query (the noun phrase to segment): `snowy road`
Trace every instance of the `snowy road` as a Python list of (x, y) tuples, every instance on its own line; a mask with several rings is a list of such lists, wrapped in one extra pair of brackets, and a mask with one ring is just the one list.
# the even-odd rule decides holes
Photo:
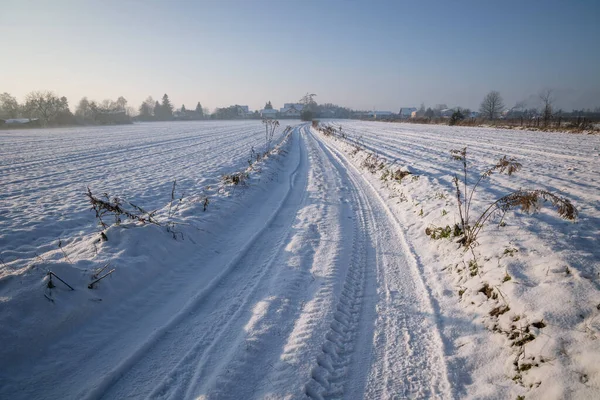
[(240, 209), (227, 216), (216, 229), (195, 240), (206, 244), (192, 257), (174, 257), (172, 268), (139, 291), (72, 330), (48, 347), (32, 348), (19, 359), (16, 355), (10, 371), (2, 371), (1, 398), (93, 398), (225, 398), (236, 399), (267, 398), (451, 398), (455, 396), (448, 380), (442, 340), (437, 325), (437, 317), (414, 254), (396, 220), (377, 193), (341, 153), (330, 147), (303, 125), (295, 131), (279, 181), (252, 209)]

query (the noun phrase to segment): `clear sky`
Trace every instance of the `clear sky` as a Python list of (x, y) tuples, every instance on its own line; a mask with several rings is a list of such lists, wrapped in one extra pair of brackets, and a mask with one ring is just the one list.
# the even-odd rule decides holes
[(135, 108), (150, 94), (156, 99), (167, 93), (176, 107), (193, 107), (198, 101), (211, 108), (244, 103), (257, 110), (269, 99), (276, 108), (299, 99), (305, 92), (317, 93), (317, 102), (330, 102), (358, 109), (397, 110), (401, 107), (438, 104), (476, 108), (489, 90), (499, 90), (508, 106), (530, 97), (528, 106), (536, 106), (532, 97), (544, 88), (554, 88), (559, 108), (600, 107), (600, 0), (442, 1), (343, 1), (339, 0), (219, 1), (174, 1), (0, 0), (0, 92), (9, 92), (22, 101), (28, 91), (46, 89), (68, 97), (72, 109), (83, 95), (99, 101), (124, 96)]

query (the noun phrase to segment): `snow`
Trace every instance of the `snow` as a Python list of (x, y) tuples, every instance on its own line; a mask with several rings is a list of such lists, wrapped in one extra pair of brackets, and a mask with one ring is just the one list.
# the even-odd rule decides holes
[[(260, 121), (144, 123), (123, 127), (1, 131), (0, 263), (0, 398), (64, 398), (262, 398), (517, 398), (593, 398), (600, 388), (598, 332), (600, 328), (598, 283), (600, 222), (600, 144), (598, 136), (350, 121), (327, 122), (349, 134), (348, 141), (327, 136), (297, 121), (289, 136), (279, 127), (274, 153), (249, 167), (250, 149), (264, 150), (264, 128)], [(483, 230), (473, 252), (463, 252), (454, 241), (429, 239), (425, 227), (451, 225), (457, 220), (451, 179), (459, 166), (449, 157), (449, 150), (467, 146), (474, 171), (506, 154), (516, 156), (525, 166), (516, 176), (495, 175), (477, 190), (475, 210), (509, 190), (532, 187), (548, 189), (572, 199), (580, 213), (576, 223), (561, 220), (545, 206), (536, 215), (508, 212), (504, 227), (492, 223)], [(105, 230), (108, 241), (101, 241), (94, 216), (84, 195), (87, 185), (95, 193), (118, 195), (155, 213), (162, 226), (124, 221)], [(381, 172), (370, 173), (362, 166), (369, 150), (385, 163), (408, 173), (400, 183), (381, 179)], [(528, 328), (535, 339), (518, 346), (501, 331), (512, 332)], [(243, 171), (250, 175), (242, 185), (224, 184), (220, 176)], [(182, 202), (169, 214), (172, 182)], [(48, 288), (48, 270), (76, 288), (72, 291), (55, 278)], [(113, 273), (88, 289), (93, 277), (114, 269)], [(507, 303), (510, 310), (494, 318), (489, 312)], [(471, 277), (469, 263), (475, 257), (479, 270)], [(171, 221), (178, 235), (167, 231), (164, 222)], [(492, 291), (480, 291), (486, 282)], [(205, 212), (203, 200), (211, 199)]]
[(260, 121), (230, 122), (190, 122), (137, 124), (127, 126), (75, 128), (0, 132), (0, 174), (2, 181), (0, 216), (0, 255), (8, 268), (2, 268), (0, 276), (19, 271), (47, 252), (56, 249), (58, 240), (85, 235), (96, 230), (96, 222), (85, 195), (87, 185), (96, 194), (106, 193), (123, 198), (148, 210), (163, 208), (170, 200), (173, 181), (177, 180), (177, 192), (190, 199), (212, 193), (207, 187), (215, 188), (221, 176), (246, 166), (252, 147), (258, 152), (263, 151), (265, 146), (265, 131)]
[[(342, 130), (349, 140), (328, 139), (328, 143), (359, 167), (369, 152), (377, 154), (388, 165), (408, 165), (414, 177), (406, 176), (400, 184), (382, 180), (380, 171), (374, 174), (362, 169), (363, 175), (376, 189), (399, 220), (419, 260), (426, 283), (438, 310), (438, 322), (445, 344), (451, 382), (458, 398), (514, 398), (522, 394), (526, 398), (594, 398), (600, 387), (599, 367), (600, 296), (598, 282), (600, 271), (600, 141), (598, 136), (539, 132), (534, 134), (507, 130), (341, 121), (329, 123)], [(424, 234), (426, 227), (452, 225), (459, 219), (454, 196), (453, 174), (462, 172), (460, 163), (451, 159), (449, 150), (466, 147), (473, 173), (493, 164), (503, 155), (515, 156), (524, 168), (514, 176), (494, 175), (479, 188), (474, 198), (474, 210), (481, 212), (488, 203), (513, 190), (543, 188), (571, 199), (580, 212), (576, 223), (562, 220), (545, 205), (535, 216), (509, 211), (500, 227), (497, 219), (484, 229), (473, 252), (458, 250), (456, 242), (446, 239), (432, 240)], [(528, 327), (536, 339), (522, 346), (515, 346), (508, 333)], [(489, 299), (480, 291), (486, 283), (495, 290), (497, 299)], [(510, 310), (496, 319), (489, 314), (492, 309), (508, 305)], [(471, 278), (468, 265), (475, 258), (479, 271)], [(355, 142), (361, 143), (366, 150), (355, 153)], [(530, 324), (544, 321), (545, 327), (539, 329)], [(515, 370), (514, 360), (524, 372)]]

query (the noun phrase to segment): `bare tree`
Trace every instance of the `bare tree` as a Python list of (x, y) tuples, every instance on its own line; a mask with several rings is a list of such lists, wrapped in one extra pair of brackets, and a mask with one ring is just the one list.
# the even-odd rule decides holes
[(314, 97), (318, 96), (315, 94), (310, 94), (307, 92), (300, 100), (300, 102), (306, 106), (312, 105), (317, 103), (314, 101)]
[(15, 97), (11, 96), (10, 94), (5, 92), (5, 93), (0, 94), (0, 117), (11, 118), (17, 118), (19, 113), (19, 105)]
[(301, 119), (304, 121), (311, 121), (318, 111), (318, 107), (317, 102), (313, 99), (318, 95), (314, 94), (307, 93), (299, 101), (304, 105), (301, 114)]
[(121, 96), (117, 99), (116, 104), (116, 109), (120, 111), (126, 111), (127, 109), (127, 100), (122, 96)]
[(117, 108), (117, 104), (113, 101), (109, 99), (104, 99), (99, 105), (103, 112), (107, 112), (115, 110)]
[(554, 101), (553, 92), (551, 89), (545, 89), (540, 91), (539, 95), (542, 105), (542, 114), (544, 126), (547, 126), (552, 117), (553, 113), (553, 105)]
[(39, 118), (43, 124), (46, 124), (54, 119), (59, 113), (68, 111), (68, 102), (65, 96), (60, 98), (51, 91), (35, 91), (30, 93), (26, 97), (25, 108), (27, 115), (31, 118)]
[(503, 99), (498, 91), (490, 91), (485, 97), (480, 106), (480, 112), (482, 115), (484, 117), (492, 120), (498, 117), (504, 108)]
[(84, 123), (93, 122), (94, 116), (94, 112), (89, 101), (87, 97), (83, 97), (78, 104), (75, 111), (75, 115), (79, 121)]
[(136, 116), (137, 115), (137, 111), (134, 107), (130, 106), (126, 106), (125, 109), (126, 115), (130, 117)]

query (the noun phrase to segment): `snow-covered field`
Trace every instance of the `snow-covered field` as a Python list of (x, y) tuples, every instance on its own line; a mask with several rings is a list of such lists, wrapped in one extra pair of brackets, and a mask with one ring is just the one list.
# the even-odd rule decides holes
[[(5, 131), (0, 134), (0, 257), (0, 344), (0, 398), (232, 398), (372, 398), (594, 398), (600, 389), (600, 287), (600, 145), (599, 136), (343, 121), (328, 121), (349, 136), (347, 140), (336, 139), (298, 122), (289, 137), (278, 129), (276, 152), (245, 171), (250, 175), (245, 185), (225, 185), (220, 175), (246, 170), (251, 149), (264, 150), (264, 130), (260, 122), (225, 122), (142, 124), (125, 127), (60, 130)], [(544, 188), (571, 199), (580, 213), (576, 223), (562, 220), (547, 206), (534, 215), (509, 211), (502, 224), (488, 223), (472, 252), (461, 250), (453, 239), (431, 240), (425, 233), (426, 227), (452, 225), (458, 220), (451, 176), (461, 167), (448, 152), (466, 145), (473, 173), (507, 155), (516, 157), (524, 167), (514, 176), (494, 175), (479, 188), (474, 198), (474, 211), (515, 188)], [(84, 193), (87, 184), (95, 192), (121, 196), (147, 209), (158, 209), (157, 219), (174, 222), (175, 236), (163, 226), (128, 222), (106, 229), (107, 241), (101, 241)], [(405, 166), (413, 173), (399, 182), (381, 178), (384, 170)], [(372, 174), (362, 166), (369, 153), (376, 153), (385, 166)], [(169, 214), (172, 182), (176, 179), (181, 203)], [(73, 292), (55, 278), (50, 289), (47, 271), (54, 272), (75, 288)], [(89, 282), (114, 268), (115, 272), (88, 289)]]
[[(95, 231), (96, 222), (85, 194), (87, 185), (96, 194), (106, 193), (121, 197), (148, 210), (163, 208), (170, 200), (173, 181), (177, 180), (177, 192), (189, 197), (200, 196), (224, 174), (233, 172), (246, 166), (252, 147), (258, 152), (265, 149), (265, 131), (260, 121), (145, 123), (126, 126), (0, 131), (0, 239), (0, 256), (8, 267), (2, 266), (0, 276), (23, 268), (47, 251), (57, 249), (58, 239), (67, 240)], [(274, 143), (278, 142), (281, 137), (274, 137)]]

